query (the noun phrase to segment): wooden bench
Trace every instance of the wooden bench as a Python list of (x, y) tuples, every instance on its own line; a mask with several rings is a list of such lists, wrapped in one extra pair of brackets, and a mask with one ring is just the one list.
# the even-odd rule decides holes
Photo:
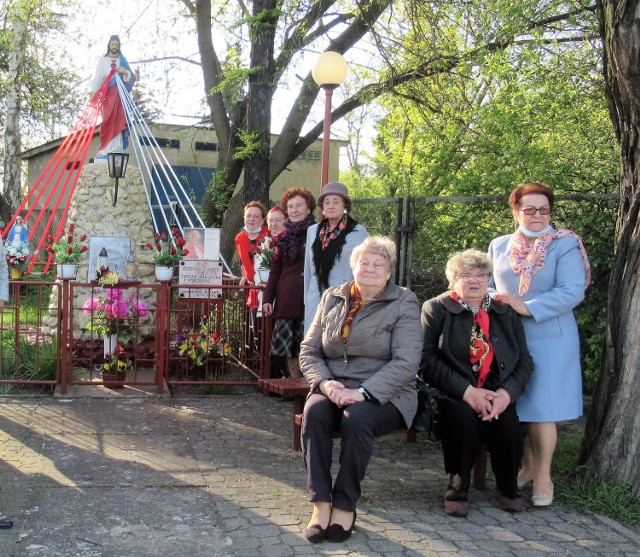
[[(300, 438), (301, 434), (302, 414), (306, 398), (309, 392), (309, 384), (305, 377), (298, 378), (279, 378), (261, 379), (257, 384), (264, 394), (276, 394), (282, 396), (290, 396), (293, 400), (293, 411), (292, 446), (293, 450), (301, 450)], [(486, 465), (487, 451), (484, 443), (479, 449), (474, 466), (472, 483), (475, 489), (481, 490), (486, 488)], [(417, 443), (417, 432), (411, 429), (401, 428), (391, 433), (398, 434), (404, 434), (408, 443)], [(335, 437), (340, 437), (338, 433)]]

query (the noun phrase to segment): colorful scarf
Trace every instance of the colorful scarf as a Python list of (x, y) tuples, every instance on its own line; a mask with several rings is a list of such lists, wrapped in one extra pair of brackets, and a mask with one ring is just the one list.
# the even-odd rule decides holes
[(339, 259), (348, 234), (353, 231), (358, 223), (353, 219), (349, 215), (345, 214), (333, 230), (329, 230), (329, 222), (326, 218), (319, 224), (316, 238), (312, 246), (313, 261), (314, 269), (317, 280), (319, 291), (322, 292), (329, 287), (329, 275), (337, 260)]
[[(345, 343), (346, 343), (350, 335), (351, 327), (356, 315), (361, 308), (371, 301), (364, 301), (354, 280), (350, 287), (350, 304), (348, 313), (342, 328), (341, 335)], [(386, 289), (386, 284), (374, 297), (374, 299), (381, 295)]]
[(535, 239), (533, 246), (528, 243), (523, 233), (519, 230), (514, 233), (510, 261), (512, 270), (520, 276), (519, 288), (518, 292), (521, 297), (529, 290), (532, 278), (544, 265), (547, 253), (551, 242), (558, 238), (569, 236), (577, 239), (585, 270), (585, 288), (589, 286), (591, 279), (591, 267), (581, 238), (570, 230), (560, 230), (552, 229)]
[(284, 224), (284, 229), (278, 243), (279, 247), (279, 255), (291, 259), (295, 259), (300, 256), (304, 256), (304, 249), (306, 238), (306, 233), (308, 228), (316, 222), (314, 216), (310, 213), (302, 222), (294, 223), (287, 219)]
[(490, 337), (489, 335), (490, 321), (488, 311), (491, 299), (489, 295), (485, 294), (479, 307), (470, 306), (465, 302), (459, 298), (455, 292), (451, 290), (451, 298), (473, 314), (473, 319), (470, 342), (470, 361), (472, 365), (472, 369), (477, 378), (477, 387), (482, 388), (489, 373), (494, 356), (494, 349), (489, 341)]

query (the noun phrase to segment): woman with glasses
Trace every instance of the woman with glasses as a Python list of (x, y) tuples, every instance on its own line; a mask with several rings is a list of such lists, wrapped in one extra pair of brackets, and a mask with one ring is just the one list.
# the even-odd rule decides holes
[(534, 362), (534, 372), (525, 392), (518, 400), (517, 410), (521, 420), (527, 423), (528, 433), (525, 444), (523, 465), (518, 477), (518, 484), (521, 489), (532, 482), (532, 507), (546, 507), (552, 504), (554, 489), (551, 476), (551, 463), (557, 440), (556, 422), (575, 419), (582, 415), (582, 387), (578, 330), (572, 310), (582, 301), (590, 279), (590, 267), (581, 239), (570, 230), (557, 230), (550, 223), (555, 196), (551, 188), (543, 183), (529, 183), (515, 188), (510, 196), (509, 201), (517, 227), (515, 233), (496, 238), (490, 243), (489, 254), (494, 266), (494, 298), (508, 305), (522, 316), (527, 343)]
[(490, 454), (498, 492), (498, 507), (509, 512), (523, 511), (523, 502), (517, 490), (517, 476), (523, 450), (523, 431), (514, 404), (525, 388), (533, 369), (533, 364), (527, 348), (523, 327), (517, 314), (507, 306), (492, 300), (487, 291), (493, 266), (485, 252), (470, 249), (453, 255), (446, 264), (446, 273), (450, 290), (424, 303), (422, 310), (423, 351), (419, 374), (423, 379), (446, 395), (441, 404), (438, 421), (442, 442), (445, 470), (449, 475), (449, 482), (444, 495), (444, 511), (451, 516), (466, 516), (469, 510), (468, 494), (472, 469), (479, 446), (484, 441)]

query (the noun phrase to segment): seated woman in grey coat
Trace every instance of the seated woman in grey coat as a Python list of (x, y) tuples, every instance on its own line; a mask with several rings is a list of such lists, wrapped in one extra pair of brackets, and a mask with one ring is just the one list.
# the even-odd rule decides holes
[[(350, 261), (355, 281), (326, 289), (313, 322), (303, 342), (300, 357), (301, 370), (309, 382), (311, 391), (305, 407), (302, 425), (302, 440), (307, 476), (309, 500), (314, 503), (313, 512), (305, 533), (308, 540), (314, 544), (321, 541), (344, 542), (350, 537), (356, 520), (356, 505), (361, 493), (360, 486), (372, 453), (374, 437), (389, 433), (402, 426), (410, 427), (416, 411), (417, 401), (414, 382), (421, 356), (421, 340), (418, 302), (414, 293), (390, 283), (390, 275), (396, 263), (395, 244), (389, 238), (374, 236), (367, 239), (353, 250)], [(340, 466), (333, 486), (331, 472), (333, 440), (331, 435), (338, 430), (341, 435)]]
[(523, 511), (523, 500), (517, 492), (517, 475), (523, 452), (523, 430), (515, 409), (515, 401), (525, 388), (533, 369), (533, 363), (528, 351), (520, 318), (510, 307), (491, 299), (487, 292), (492, 270), (491, 261), (485, 253), (477, 250), (467, 250), (453, 255), (446, 264), (446, 275), (450, 284), (450, 290), (424, 303), (421, 316), (424, 342), (419, 376), (448, 396), (441, 404), (439, 423), (446, 472), (451, 476), (444, 497), (444, 511), (451, 516), (466, 516), (469, 510), (468, 493), (473, 464), (481, 441), (485, 442), (489, 452), (498, 490), (498, 504), (504, 511), (515, 512)]

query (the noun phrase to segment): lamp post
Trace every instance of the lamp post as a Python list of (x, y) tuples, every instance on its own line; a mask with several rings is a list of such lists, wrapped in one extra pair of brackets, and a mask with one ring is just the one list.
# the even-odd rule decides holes
[(124, 177), (126, 172), (129, 156), (129, 154), (121, 150), (116, 150), (107, 154), (108, 160), (109, 177), (115, 178), (115, 190), (113, 202), (113, 206), (115, 206), (117, 201), (118, 187), (118, 180)]
[(332, 51), (325, 51), (318, 59), (312, 71), (312, 76), (314, 80), (319, 86), (325, 90), (325, 111), (323, 127), (322, 171), (321, 180), (321, 190), (328, 181), (329, 155), (331, 116), (331, 102), (333, 90), (339, 86), (346, 77), (347, 67), (346, 61), (339, 53)]

